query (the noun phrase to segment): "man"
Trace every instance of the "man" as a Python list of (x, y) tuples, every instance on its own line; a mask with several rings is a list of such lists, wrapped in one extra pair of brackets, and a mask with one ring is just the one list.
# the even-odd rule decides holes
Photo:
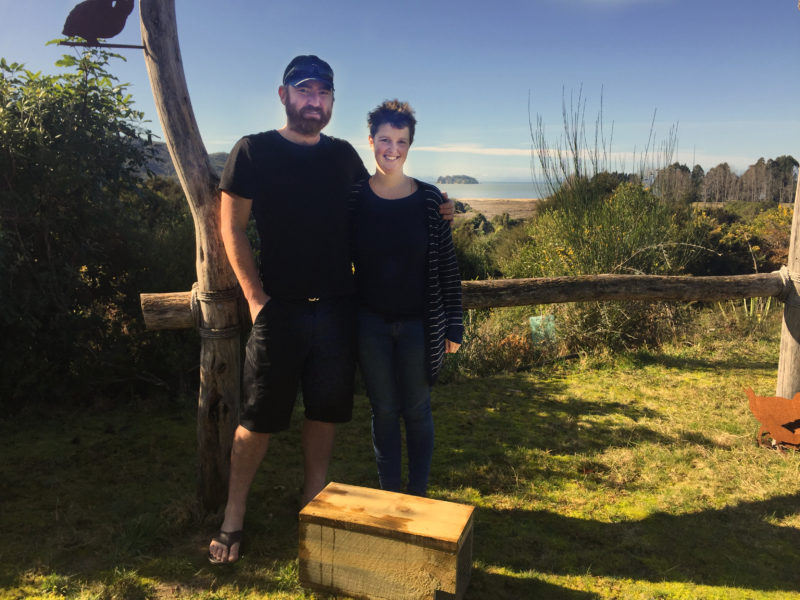
[[(369, 175), (354, 148), (346, 142), (320, 133), (331, 117), (334, 98), (333, 71), (326, 62), (311, 54), (295, 57), (285, 69), (279, 96), (288, 116), (283, 128), (241, 138), (229, 156), (221, 180), (221, 232), (226, 252), (249, 307), (253, 326), (247, 345), (243, 379), (243, 402), (240, 424), (234, 433), (227, 504), (221, 530), (209, 545), (209, 560), (214, 564), (228, 564), (238, 560), (247, 495), (258, 468), (267, 452), (270, 435), (288, 428), (298, 388), (302, 384), (305, 418), (302, 434), (305, 473), (302, 504), (308, 503), (324, 486), (334, 440), (335, 424), (351, 420), (355, 363), (355, 316), (352, 296), (354, 291), (348, 232), (347, 200), (352, 183)], [(259, 232), (261, 272), (257, 270), (246, 232), (251, 209)], [(453, 202), (442, 211), (452, 220)]]

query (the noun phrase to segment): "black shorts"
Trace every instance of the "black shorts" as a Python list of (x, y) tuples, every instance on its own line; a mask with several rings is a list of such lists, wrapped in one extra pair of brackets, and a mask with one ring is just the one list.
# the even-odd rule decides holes
[(261, 433), (271, 433), (286, 430), (289, 426), (299, 385), (301, 384), (306, 419), (334, 423), (348, 422), (352, 417), (355, 364), (355, 308), (351, 297), (324, 300), (295, 302), (272, 298), (257, 315), (247, 343), (243, 377), (243, 402), (240, 424), (248, 430)]

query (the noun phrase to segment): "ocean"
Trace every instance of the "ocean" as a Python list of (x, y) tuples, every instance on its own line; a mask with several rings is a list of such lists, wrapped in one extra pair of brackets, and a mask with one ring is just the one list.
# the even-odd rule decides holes
[(540, 189), (532, 182), (490, 182), (474, 184), (435, 184), (435, 178), (429, 182), (434, 183), (440, 190), (447, 192), (448, 196), (455, 199), (468, 198), (497, 199), (532, 199), (541, 197)]

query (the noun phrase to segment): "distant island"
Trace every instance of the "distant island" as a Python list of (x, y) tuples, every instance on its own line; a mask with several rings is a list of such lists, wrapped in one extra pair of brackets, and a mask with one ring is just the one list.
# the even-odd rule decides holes
[(439, 184), (479, 184), (478, 180), (472, 177), (465, 175), (450, 175), (446, 176), (438, 176), (436, 183)]

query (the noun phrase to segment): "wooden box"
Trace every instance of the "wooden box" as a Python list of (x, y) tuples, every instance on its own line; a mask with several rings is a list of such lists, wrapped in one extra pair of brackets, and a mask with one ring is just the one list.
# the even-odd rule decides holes
[(299, 577), (302, 585), (312, 589), (359, 598), (394, 600), (443, 599), (462, 599), (468, 583), (472, 560), (473, 507), (454, 503), (331, 482), (316, 498), (303, 508), (299, 515)]

